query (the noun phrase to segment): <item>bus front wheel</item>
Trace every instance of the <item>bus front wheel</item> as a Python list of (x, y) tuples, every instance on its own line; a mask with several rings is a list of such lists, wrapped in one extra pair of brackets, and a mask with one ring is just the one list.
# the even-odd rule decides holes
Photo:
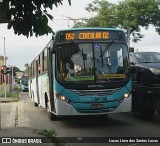
[(56, 121), (58, 119), (57, 116), (50, 111), (50, 106), (48, 101), (47, 103), (47, 108), (48, 118), (52, 121)]

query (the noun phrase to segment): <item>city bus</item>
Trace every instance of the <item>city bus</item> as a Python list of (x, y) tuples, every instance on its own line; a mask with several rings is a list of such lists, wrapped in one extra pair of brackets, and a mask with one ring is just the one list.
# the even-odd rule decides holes
[(40, 106), (46, 109), (50, 120), (56, 120), (65, 116), (95, 116), (104, 117), (109, 114), (114, 113), (118, 113), (131, 111), (131, 83), (129, 71), (129, 52), (124, 31), (116, 28), (73, 28), (71, 29), (61, 30), (57, 31), (50, 41), (44, 48), (29, 64), (29, 94), (34, 103), (35, 106)]
[(22, 92), (28, 92), (28, 76), (22, 76), (21, 80), (20, 81), (20, 86), (22, 90)]

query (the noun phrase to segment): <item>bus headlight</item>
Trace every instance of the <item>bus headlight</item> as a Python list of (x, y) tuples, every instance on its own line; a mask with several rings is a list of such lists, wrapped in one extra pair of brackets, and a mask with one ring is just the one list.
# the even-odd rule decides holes
[(131, 93), (129, 92), (127, 93), (125, 93), (121, 98), (120, 102), (122, 102), (129, 98), (129, 97)]
[(63, 101), (66, 101), (66, 97), (62, 95), (58, 95), (60, 96), (58, 98)]
[(70, 104), (71, 104), (71, 101), (68, 99), (63, 95), (56, 93), (55, 96), (62, 101), (64, 101)]

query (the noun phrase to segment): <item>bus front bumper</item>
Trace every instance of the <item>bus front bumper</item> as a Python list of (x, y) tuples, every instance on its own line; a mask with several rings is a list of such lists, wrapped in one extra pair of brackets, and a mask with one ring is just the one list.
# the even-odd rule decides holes
[[(130, 94), (129, 98), (128, 98), (121, 103), (118, 107), (110, 108), (107, 109), (109, 110), (97, 109), (96, 110), (90, 109), (84, 110), (80, 112), (73, 107), (73, 105), (66, 103), (68, 102), (61, 101), (61, 100), (57, 98), (55, 102), (56, 104), (55, 103), (56, 113), (54, 114), (64, 116), (72, 116), (89, 115), (100, 115), (114, 113), (128, 112), (131, 111), (131, 105), (132, 99)], [(81, 105), (85, 105), (85, 103), (81, 103)]]

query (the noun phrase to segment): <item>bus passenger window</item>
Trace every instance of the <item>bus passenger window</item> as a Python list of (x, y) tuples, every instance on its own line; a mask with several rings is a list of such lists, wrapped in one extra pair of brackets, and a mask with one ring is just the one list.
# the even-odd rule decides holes
[(38, 74), (41, 74), (41, 59), (39, 55), (38, 62)]
[(44, 52), (44, 71), (45, 73), (48, 69), (48, 61), (47, 63), (48, 59), (47, 54), (47, 48)]

